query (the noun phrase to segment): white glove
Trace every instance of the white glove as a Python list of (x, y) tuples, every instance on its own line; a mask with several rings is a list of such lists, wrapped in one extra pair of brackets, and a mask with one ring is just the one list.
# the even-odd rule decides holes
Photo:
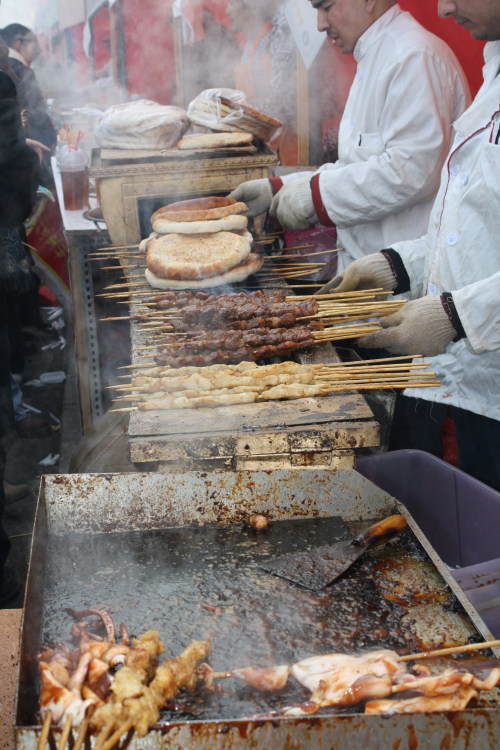
[(340, 274), (335, 277), (321, 288), (316, 294), (323, 294), (329, 292), (347, 292), (366, 289), (380, 288), (389, 291), (395, 290), (397, 283), (397, 279), (386, 256), (381, 253), (374, 253), (354, 261)]
[(285, 184), (274, 197), (270, 206), (269, 212), (271, 216), (275, 217), (283, 227), (293, 230), (303, 230), (318, 222), (313, 202), (310, 184), (310, 176), (302, 177)]
[(423, 356), (435, 356), (444, 352), (448, 344), (456, 337), (457, 333), (450, 320), (439, 295), (434, 295), (407, 302), (398, 312), (380, 319), (380, 323), (385, 329), (360, 338), (357, 342), (361, 348), (383, 348), (394, 354), (419, 354)]
[(254, 217), (264, 213), (268, 210), (273, 199), (273, 191), (268, 177), (254, 180), (243, 182), (229, 194), (229, 197), (239, 202), (244, 202), (248, 207), (248, 211), (244, 214), (249, 217)]

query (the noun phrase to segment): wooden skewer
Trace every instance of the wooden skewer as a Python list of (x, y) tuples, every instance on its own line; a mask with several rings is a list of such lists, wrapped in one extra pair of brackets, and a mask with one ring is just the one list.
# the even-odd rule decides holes
[(104, 725), (99, 733), (96, 738), (96, 741), (93, 747), (93, 750), (103, 750), (103, 746), (105, 742), (113, 728), (113, 721), (110, 721), (108, 724)]
[(394, 292), (388, 292), (379, 287), (367, 290), (359, 290), (350, 292), (317, 294), (311, 295), (297, 295), (286, 297), (286, 301), (300, 301), (312, 299), (319, 302), (326, 300), (335, 300), (339, 301), (345, 299), (355, 299), (359, 297), (364, 297), (368, 299), (374, 296), (383, 295), (390, 296)]
[(116, 730), (102, 746), (102, 750), (111, 750), (114, 746), (120, 739), (124, 735), (133, 727), (134, 723), (133, 719), (129, 719)]
[[(323, 368), (350, 367), (357, 367), (365, 364), (380, 363), (387, 363), (411, 360), (423, 356), (416, 353), (416, 355), (401, 355), (382, 359), (380, 358), (376, 358), (364, 360), (359, 360), (342, 362), (320, 365), (317, 367), (323, 369)], [(427, 365), (429, 363), (423, 363)]]
[(409, 383), (407, 380), (401, 380), (403, 381), (386, 383), (382, 382), (378, 383), (358, 383), (349, 388), (349, 383), (335, 387), (328, 387), (323, 391), (323, 395), (327, 395), (328, 393), (349, 391), (350, 390), (374, 390), (397, 389), (405, 389), (411, 387), (436, 387), (442, 382), (438, 380), (434, 381), (414, 382)]
[(275, 264), (274, 262), (266, 261), (265, 263), (265, 267), (270, 269), (277, 270), (284, 270), (307, 269), (326, 265), (326, 262), (318, 261), (313, 262), (315, 263), (301, 263), (297, 262), (293, 263), (279, 263)]
[(85, 740), (85, 738), (89, 725), (89, 719), (86, 718), (82, 723), (81, 727), (74, 745), (72, 750), (81, 750), (82, 747)]
[(121, 320), (131, 320), (130, 315), (126, 316), (119, 316), (103, 318), (99, 318), (100, 322), (118, 321)]
[(303, 245), (295, 246), (291, 249), (302, 249), (313, 248), (317, 246), (314, 244), (307, 244)]
[(52, 711), (48, 710), (43, 723), (41, 732), (37, 746), (37, 750), (45, 750), (46, 745), (50, 729), (52, 720)]
[(105, 246), (98, 249), (94, 251), (92, 251), (92, 255), (100, 252), (104, 253), (110, 250), (124, 250), (128, 249), (133, 248), (137, 250), (138, 248), (138, 243), (133, 244), (118, 246)]
[[(131, 259), (129, 260), (136, 259), (141, 260), (143, 256), (139, 255), (126, 254), (128, 255), (114, 253), (112, 254), (103, 254), (98, 256), (92, 257), (87, 257), (91, 262), (100, 261), (112, 260), (117, 259)], [(123, 270), (124, 268), (122, 264), (116, 267)]]
[(57, 746), (57, 750), (65, 750), (66, 743), (68, 739), (71, 729), (73, 717), (72, 714), (68, 714), (63, 728), (61, 734), (58, 745)]
[(283, 279), (283, 280), (295, 278), (299, 278), (302, 276), (317, 272), (322, 269), (316, 268), (311, 267), (306, 269), (298, 271), (282, 272), (276, 271), (271, 275), (268, 273), (270, 272), (259, 274), (259, 278), (260, 278), (264, 281), (271, 281), (275, 279)]
[(436, 650), (405, 655), (397, 657), (395, 661), (407, 661), (438, 657), (451, 654), (459, 653), (463, 653), (471, 651), (487, 649), (496, 647), (500, 647), (500, 639), (482, 643), (476, 643), (439, 649)]
[[(335, 248), (308, 253), (302, 254), (293, 254), (286, 252), (286, 247), (282, 250), (285, 254), (281, 256), (268, 256), (273, 258), (276, 257), (280, 258), (287, 259), (295, 257), (304, 258), (308, 258), (314, 256), (319, 255), (336, 252), (342, 252), (344, 248)], [(294, 247), (288, 249), (293, 250), (298, 249), (295, 247)], [(297, 247), (300, 249), (300, 246)]]

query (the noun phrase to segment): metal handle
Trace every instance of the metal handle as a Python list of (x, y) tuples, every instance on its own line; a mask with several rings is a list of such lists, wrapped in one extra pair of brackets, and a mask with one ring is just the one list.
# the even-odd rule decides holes
[(406, 529), (407, 523), (404, 517), (400, 514), (394, 514), (374, 524), (353, 539), (352, 543), (358, 546), (373, 547), (383, 543), (396, 536)]

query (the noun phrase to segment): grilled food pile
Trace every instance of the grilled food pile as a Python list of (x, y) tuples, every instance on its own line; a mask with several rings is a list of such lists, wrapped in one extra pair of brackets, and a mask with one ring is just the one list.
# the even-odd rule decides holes
[(173, 367), (192, 365), (203, 366), (218, 363), (236, 363), (277, 357), (288, 358), (292, 352), (311, 347), (316, 343), (313, 332), (324, 328), (321, 321), (308, 319), (318, 313), (318, 303), (311, 299), (294, 303), (286, 301), (286, 294), (282, 292), (270, 292), (265, 294), (240, 292), (235, 294), (179, 296), (173, 300), (168, 294), (155, 299), (160, 310), (168, 310), (172, 318), (166, 321), (165, 329), (157, 332), (156, 341), (158, 352), (154, 358), (156, 363)]
[(434, 674), (426, 665), (416, 665), (409, 671), (403, 658), (394, 651), (385, 649), (358, 655), (335, 653), (309, 657), (291, 666), (281, 665), (259, 669), (252, 667), (235, 670), (229, 674), (260, 690), (278, 690), (284, 687), (290, 674), (311, 692), (308, 701), (301, 705), (285, 707), (273, 714), (287, 716), (303, 716), (313, 714), (322, 708), (332, 706), (352, 706), (363, 703), (365, 713), (374, 714), (415, 713), (464, 709), (472, 700), (478, 698), (480, 691), (490, 691), (500, 683), (500, 667), (481, 669), (481, 674), (453, 667)]
[(231, 198), (213, 196), (177, 202), (158, 209), (151, 217), (153, 233), (139, 245), (146, 253), (146, 280), (155, 289), (196, 289), (209, 288), (242, 281), (260, 269), (263, 263), (263, 257), (251, 251), (252, 236), (247, 230), (248, 219), (243, 214), (247, 209), (246, 205)]
[[(66, 610), (76, 619), (71, 632), (76, 646), (65, 643), (42, 647), (38, 657), (40, 676), (39, 711), (44, 723), (38, 747), (44, 747), (51, 725), (62, 727), (58, 750), (68, 747), (79, 750), (92, 734), (94, 749), (112, 750), (130, 730), (144, 737), (160, 719), (162, 709), (166, 707), (181, 693), (203, 692), (207, 701), (212, 691), (234, 691), (234, 685), (225, 681), (229, 678), (243, 681), (255, 691), (270, 692), (282, 690), (291, 678), (310, 691), (303, 703), (277, 709), (249, 718), (298, 717), (314, 714), (323, 708), (359, 706), (365, 713), (382, 714), (462, 710), (483, 691), (492, 691), (500, 682), (500, 666), (485, 666), (471, 670), (454, 666), (435, 672), (417, 662), (421, 654), (401, 656), (390, 649), (374, 650), (359, 654), (332, 653), (312, 656), (295, 663), (261, 667), (251, 666), (216, 673), (206, 661), (212, 651), (210, 641), (193, 640), (179, 656), (158, 661), (165, 648), (156, 630), (149, 630), (138, 638), (131, 637), (123, 624), (118, 635), (111, 615), (105, 609), (91, 608), (83, 611)], [(105, 629), (104, 637), (96, 632), (93, 617), (98, 617)], [(78, 733), (76, 739), (69, 739), (73, 727)], [(416, 663), (410, 668), (406, 665), (412, 658)], [(467, 651), (470, 644), (455, 650)]]
[(319, 342), (344, 340), (363, 335), (379, 328), (380, 324), (364, 320), (371, 316), (388, 314), (400, 308), (403, 303), (399, 301), (369, 302), (356, 302), (353, 307), (348, 303), (311, 297), (288, 297), (286, 292), (278, 291), (237, 292), (229, 294), (192, 293), (186, 292), (170, 292), (144, 301), (145, 308), (135, 312), (131, 317), (147, 333), (156, 352), (155, 363), (175, 367), (191, 365), (203, 366), (218, 363), (235, 363), (288, 357), (294, 352), (312, 347)]
[[(210, 642), (193, 640), (178, 657), (166, 659), (159, 665), (159, 658), (165, 649), (157, 631), (149, 630), (138, 638), (131, 638), (122, 624), (118, 640), (112, 618), (106, 610), (95, 608), (79, 612), (69, 611), (78, 621), (73, 628), (73, 635), (78, 642), (76, 648), (64, 643), (42, 648), (39, 658), (41, 688), (39, 703), (41, 716), (47, 726), (52, 723), (67, 727), (81, 727), (82, 739), (89, 731), (97, 735), (94, 747), (113, 747), (131, 728), (143, 737), (159, 719), (161, 708), (182, 690), (193, 691), (201, 679), (197, 672), (197, 665), (210, 655)], [(106, 630), (105, 638), (90, 631), (90, 622), (93, 616), (100, 617)]]
[(217, 364), (202, 367), (192, 366), (174, 368), (161, 366), (148, 368), (132, 379), (129, 384), (116, 386), (116, 390), (131, 394), (118, 396), (115, 401), (134, 402), (139, 410), (162, 410), (213, 407), (286, 399), (295, 399), (319, 396), (341, 391), (412, 386), (434, 386), (438, 383), (433, 372), (422, 372), (419, 364), (415, 364), (403, 361), (380, 365), (378, 370), (371, 365), (361, 362), (332, 365), (305, 365), (288, 361), (259, 367), (256, 363), (244, 361), (234, 365)]

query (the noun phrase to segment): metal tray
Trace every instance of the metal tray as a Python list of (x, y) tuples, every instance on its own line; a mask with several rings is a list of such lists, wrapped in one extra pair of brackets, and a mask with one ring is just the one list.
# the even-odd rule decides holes
[[(277, 663), (328, 651), (356, 651), (363, 647), (417, 650), (471, 640), (491, 639), (491, 634), (403, 506), (352, 469), (274, 471), (190, 472), (179, 474), (54, 475), (43, 477), (36, 517), (24, 612), (16, 718), (17, 748), (34, 750), (40, 731), (37, 721), (38, 678), (35, 656), (41, 641), (69, 637), (70, 620), (62, 608), (108, 605), (113, 615), (139, 634), (151, 626), (159, 630), (169, 656), (179, 652), (192, 638), (211, 637), (213, 647), (211, 662), (215, 669), (232, 668), (250, 663)], [(142, 740), (132, 737), (129, 750), (180, 748), (367, 748), (497, 748), (500, 740), (500, 700), (494, 690), (475, 708), (455, 712), (383, 717), (325, 709), (315, 716), (296, 719), (251, 718), (264, 706), (255, 707), (249, 690), (226, 685), (219, 703), (197, 706), (197, 713), (170, 713)], [(305, 539), (314, 546), (342, 529), (351, 531), (395, 511), (406, 515), (410, 528), (404, 537), (358, 563), (330, 594), (318, 596), (263, 573), (258, 567), (259, 558), (305, 546)], [(245, 528), (245, 518), (258, 511), (270, 519), (270, 531), (259, 535)], [(350, 615), (358, 608), (361, 627), (353, 627)], [(271, 699), (287, 706), (292, 695)], [(365, 612), (376, 612), (365, 622)], [(262, 644), (256, 656), (255, 643)]]

